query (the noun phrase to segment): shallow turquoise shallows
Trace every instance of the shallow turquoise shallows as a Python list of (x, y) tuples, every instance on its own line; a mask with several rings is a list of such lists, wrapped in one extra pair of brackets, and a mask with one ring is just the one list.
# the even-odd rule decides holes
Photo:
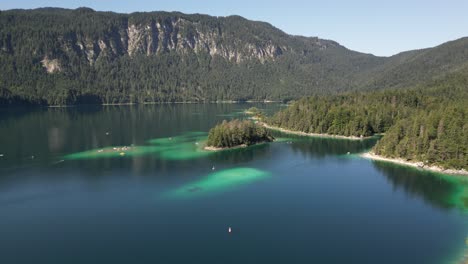
[(265, 263), (355, 263), (442, 264), (457, 263), (467, 251), (468, 225), (468, 183), (466, 178), (441, 175), (387, 163), (362, 159), (358, 154), (372, 147), (377, 138), (361, 141), (305, 137), (277, 134), (278, 141), (244, 148), (214, 152), (203, 150), (209, 128), (224, 119), (247, 118), (242, 111), (254, 106), (270, 114), (280, 108), (279, 104), (167, 104), (159, 105), (25, 109), (21, 108), (0, 109), (0, 263)]

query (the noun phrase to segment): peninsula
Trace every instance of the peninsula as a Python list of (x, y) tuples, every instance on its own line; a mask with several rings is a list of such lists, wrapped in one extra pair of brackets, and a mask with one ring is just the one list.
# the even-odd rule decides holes
[(376, 91), (364, 93), (356, 92), (339, 95), (313, 96), (300, 99), (278, 112), (274, 116), (266, 118), (262, 121), (267, 128), (302, 135), (354, 139), (359, 139), (373, 136), (378, 134), (382, 136), (370, 152), (363, 157), (404, 164), (449, 174), (467, 174), (468, 166), (468, 134), (467, 112), (468, 92), (466, 85), (468, 79), (467, 68), (463, 70), (452, 74), (440, 79), (425, 83), (419, 86), (402, 89)]

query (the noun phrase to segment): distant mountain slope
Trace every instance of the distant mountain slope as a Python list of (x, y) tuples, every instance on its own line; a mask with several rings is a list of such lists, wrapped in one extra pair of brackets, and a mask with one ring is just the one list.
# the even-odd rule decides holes
[(108, 12), (96, 12), (88, 8), (81, 8), (74, 10), (54, 8), (42, 8), (33, 10), (18, 10), (0, 11), (0, 104), (33, 103), (56, 105), (86, 103), (111, 103), (181, 101), (253, 100), (282, 100), (293, 99), (306, 95), (330, 93), (361, 89), (371, 89), (404, 86), (433, 77), (432, 72), (439, 74), (450, 71), (462, 64), (468, 50), (465, 39), (453, 42), (450, 46), (439, 51), (440, 47), (397, 55), (389, 58), (378, 57), (349, 50), (334, 41), (289, 35), (267, 23), (247, 20), (239, 16), (215, 17), (200, 14), (188, 15), (176, 12), (158, 12), (123, 14)]
[(455, 72), (468, 65), (468, 36), (457, 40), (448, 42), (433, 48), (404, 52), (388, 58), (385, 64), (379, 66), (361, 76), (361, 80), (364, 82), (365, 86), (371, 89), (377, 88), (406, 87), (418, 84), (430, 80), (441, 78), (450, 73)]

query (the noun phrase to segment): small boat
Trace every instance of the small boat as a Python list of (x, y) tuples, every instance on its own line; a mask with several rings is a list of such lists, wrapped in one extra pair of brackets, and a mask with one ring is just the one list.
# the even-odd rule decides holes
[(215, 166), (214, 167), (213, 165), (212, 170), (215, 170)]
[(232, 230), (230, 226), (228, 229), (228, 233), (232, 233)]

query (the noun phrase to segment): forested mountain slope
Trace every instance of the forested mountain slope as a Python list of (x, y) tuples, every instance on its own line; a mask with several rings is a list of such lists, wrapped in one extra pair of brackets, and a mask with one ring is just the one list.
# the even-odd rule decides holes
[(456, 72), (468, 65), (468, 36), (457, 40), (448, 42), (433, 48), (404, 52), (391, 57), (387, 59), (386, 63), (379, 66), (374, 69), (359, 76), (363, 86), (369, 89), (392, 88), (403, 88), (420, 84), (432, 80), (439, 79), (450, 73)]
[(97, 12), (84, 8), (75, 10), (57, 9), (15, 10), (0, 12), (0, 72), (2, 95), (10, 100), (25, 100), (38, 103), (57, 104), (77, 103), (92, 99), (106, 103), (161, 101), (189, 101), (285, 99), (311, 93), (344, 90), (351, 84), (346, 77), (359, 70), (370, 68), (381, 62), (381, 58), (348, 50), (335, 42), (321, 39), (290, 36), (266, 23), (250, 21), (237, 16), (217, 17), (160, 12), (124, 14)]
[(467, 61), (467, 51), (466, 38), (431, 49), (400, 54), (390, 58), (378, 57), (349, 50), (333, 41), (314, 38), (289, 35), (267, 23), (247, 20), (239, 16), (217, 17), (196, 14), (188, 15), (176, 12), (158, 12), (123, 14), (108, 12), (96, 12), (87, 8), (73, 9), (44, 8), (32, 10), (18, 10), (0, 11), (0, 103), (4, 105), (14, 103), (27, 103), (57, 105), (87, 103), (119, 103), (177, 101), (207, 102), (221, 100), (284, 100), (295, 99), (305, 95), (334, 93), (352, 90), (402, 87), (452, 71)]

